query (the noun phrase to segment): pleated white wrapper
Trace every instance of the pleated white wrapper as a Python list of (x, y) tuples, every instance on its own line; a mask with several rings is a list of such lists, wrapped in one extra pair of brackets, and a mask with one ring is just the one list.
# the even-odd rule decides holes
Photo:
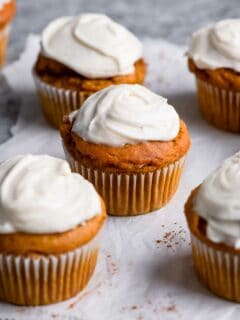
[(85, 287), (93, 274), (96, 264), (98, 255), (101, 231), (97, 236), (87, 244), (72, 251), (66, 253), (55, 255), (45, 255), (37, 254), (30, 255), (0, 254), (0, 300), (7, 301), (19, 305), (30, 305), (34, 306), (55, 303), (65, 300), (75, 295)]
[(226, 90), (213, 85), (210, 83), (197, 78), (196, 80), (200, 109), (204, 117), (208, 122), (221, 129), (233, 132), (240, 132), (240, 91)]
[(43, 81), (39, 78), (33, 70), (33, 76), (35, 84), (39, 98), (41, 107), (44, 115), (48, 122), (55, 127), (59, 127), (62, 122), (64, 115), (68, 115), (73, 111), (78, 109), (89, 96), (95, 92), (91, 91), (84, 91), (82, 90), (76, 91), (68, 89), (58, 88), (54, 86), (50, 85)]
[(192, 234), (191, 233), (193, 259), (196, 271), (200, 279), (213, 293), (226, 299), (235, 301), (240, 302), (240, 254), (222, 251), (210, 246), (202, 241)]
[(169, 165), (151, 172), (127, 173), (111, 171), (106, 171), (99, 169), (85, 166), (82, 162), (74, 159), (63, 144), (66, 157), (73, 171), (79, 173), (93, 184), (104, 200), (109, 214), (113, 215), (122, 216), (136, 215), (150, 212), (164, 206), (170, 199), (176, 191), (180, 180), (185, 161), (185, 156), (175, 162), (169, 164)]

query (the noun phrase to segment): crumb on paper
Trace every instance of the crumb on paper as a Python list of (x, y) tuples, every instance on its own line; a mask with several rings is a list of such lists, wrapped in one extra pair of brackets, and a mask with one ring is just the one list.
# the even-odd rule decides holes
[(165, 306), (160, 305), (156, 305), (154, 309), (153, 308), (153, 312), (156, 314), (167, 313), (176, 313), (180, 314), (179, 313), (177, 310), (176, 306), (174, 302), (171, 302)]
[[(172, 249), (174, 252), (176, 247), (177, 246), (182, 242), (186, 242), (186, 231), (180, 224), (177, 228), (178, 223), (176, 222), (174, 222), (175, 229), (173, 230), (167, 230), (161, 239), (159, 239), (155, 240), (158, 249), (159, 248), (162, 246), (163, 246), (167, 247), (165, 248)], [(162, 228), (164, 228), (164, 225), (162, 225)]]
[(144, 308), (140, 305), (138, 305), (134, 304), (134, 305), (127, 306), (123, 306), (121, 309), (122, 312), (127, 311), (131, 311), (136, 312), (134, 311)]
[(169, 304), (171, 305), (162, 308), (162, 311), (169, 312), (176, 312), (176, 305), (174, 304)]
[(108, 274), (111, 276), (115, 275), (118, 271), (118, 268), (116, 263), (112, 258), (111, 254), (107, 254), (106, 256), (107, 270)]

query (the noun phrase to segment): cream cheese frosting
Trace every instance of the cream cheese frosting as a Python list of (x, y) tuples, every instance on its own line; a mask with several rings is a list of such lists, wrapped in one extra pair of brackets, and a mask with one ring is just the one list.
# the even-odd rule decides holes
[(63, 232), (70, 230), (101, 213), (101, 205), (99, 196), (92, 185), (80, 175), (76, 173), (72, 173), (68, 164), (66, 161), (45, 155), (27, 155), (13, 157), (0, 165), (0, 233), (5, 234), (18, 232), (40, 234), (47, 234)]
[(179, 117), (174, 108), (167, 103), (167, 99), (155, 94), (146, 88), (140, 85), (129, 85), (122, 85), (111, 86), (92, 95), (87, 99), (79, 110), (70, 115), (69, 119), (73, 121), (73, 126), (72, 131), (85, 140), (93, 143), (114, 146), (122, 146), (126, 144), (134, 144), (146, 141), (169, 141), (174, 139), (178, 135), (180, 127), (180, 122)]
[(240, 248), (240, 152), (239, 152), (224, 162), (220, 167), (207, 177), (200, 187), (195, 197), (194, 203), (196, 212), (207, 221), (207, 237), (214, 242), (227, 244), (236, 248)]
[(89, 78), (106, 78), (121, 75), (130, 74), (134, 72), (134, 63), (142, 57), (142, 46), (139, 40), (129, 31), (124, 27), (102, 14), (95, 14), (87, 13), (82, 14), (77, 17), (63, 17), (53, 21), (43, 30), (41, 42), (43, 55), (53, 59), (65, 65), (79, 74)]
[(190, 42), (189, 51), (189, 55), (194, 61), (198, 68), (203, 69), (229, 68), (234, 70), (240, 72), (240, 19), (226, 19), (218, 22), (214, 24), (203, 28), (193, 34)]

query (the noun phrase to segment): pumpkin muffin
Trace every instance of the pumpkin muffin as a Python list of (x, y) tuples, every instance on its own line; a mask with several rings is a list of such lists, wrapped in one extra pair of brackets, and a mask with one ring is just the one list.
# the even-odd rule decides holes
[(9, 37), (10, 23), (13, 18), (14, 15), (16, 10), (16, 5), (14, 0), (0, 0), (0, 67), (4, 66), (6, 50), (8, 42)]
[(109, 214), (122, 216), (143, 214), (160, 208), (165, 205), (176, 191), (183, 168), (186, 155), (190, 146), (190, 138), (185, 124), (178, 116), (173, 107), (168, 104), (166, 99), (153, 93), (141, 85), (116, 85), (102, 90), (88, 98), (80, 109), (65, 117), (60, 129), (66, 156), (73, 171), (78, 172), (94, 184), (97, 190), (103, 197)]
[(78, 174), (71, 173), (70, 168), (66, 161), (44, 155), (35, 156), (31, 155), (17, 156), (1, 164), (0, 169), (0, 182), (1, 186), (0, 195), (0, 300), (19, 305), (44, 305), (59, 302), (74, 296), (86, 286), (93, 273), (97, 259), (99, 247), (99, 232), (102, 227), (106, 217), (106, 213), (104, 204), (92, 185)]
[(227, 19), (201, 29), (193, 34), (191, 39), (188, 57), (188, 63), (190, 71), (195, 74), (200, 108), (204, 117), (208, 122), (221, 129), (238, 133), (240, 132), (240, 43), (240, 19)]
[(46, 118), (52, 125), (58, 127), (62, 121), (63, 116), (79, 108), (86, 98), (97, 91), (114, 84), (143, 84), (146, 71), (146, 66), (142, 56), (142, 46), (138, 39), (129, 31), (106, 16), (101, 14), (83, 14), (77, 17), (67, 17), (59, 18), (48, 25), (43, 31), (41, 41), (41, 51), (34, 67), (33, 72), (37, 90), (40, 100), (41, 107)]
[(224, 162), (216, 171), (209, 175), (201, 185), (193, 191), (186, 204), (185, 208), (185, 212), (192, 239), (192, 247), (193, 259), (196, 271), (201, 281), (215, 294), (229, 300), (240, 302), (240, 197), (239, 193), (240, 183), (240, 152)]

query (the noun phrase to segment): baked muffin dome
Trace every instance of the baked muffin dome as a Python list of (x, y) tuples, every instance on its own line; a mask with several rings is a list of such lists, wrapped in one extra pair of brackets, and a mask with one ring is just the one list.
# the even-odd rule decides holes
[[(66, 161), (45, 155), (28, 155), (13, 157), (0, 165), (0, 265), (0, 300), (22, 305), (36, 305), (53, 303), (67, 299), (79, 292), (88, 282), (94, 270), (98, 253), (99, 245), (98, 234), (106, 218), (105, 206), (92, 185), (80, 176), (71, 172), (70, 168)], [(67, 280), (70, 285), (71, 289), (62, 286)], [(8, 272), (8, 277), (3, 276)], [(28, 295), (30, 289), (32, 294)], [(13, 277), (16, 281), (12, 281)]]
[(239, 99), (240, 77), (239, 78), (240, 66), (239, 42), (240, 36), (240, 19), (226, 19), (202, 28), (193, 34), (190, 41), (188, 55), (188, 63), (190, 71), (195, 75), (196, 79), (198, 97), (201, 111), (204, 117), (208, 122), (221, 129), (238, 133), (240, 132), (240, 110)]
[[(109, 179), (116, 176), (116, 181), (120, 180), (123, 173), (125, 179), (130, 179), (140, 178), (140, 174), (147, 174), (145, 179), (151, 183), (152, 179), (148, 180), (147, 175), (160, 174), (159, 170), (167, 171), (170, 165), (182, 168), (183, 160), (190, 146), (190, 138), (184, 122), (180, 119), (173, 107), (168, 104), (166, 99), (156, 95), (140, 85), (120, 85), (110, 87), (89, 98), (80, 110), (66, 117), (61, 127), (61, 133), (65, 150), (73, 170), (82, 173), (86, 178), (88, 170), (93, 171), (87, 178), (97, 186), (98, 177), (93, 178), (98, 172), (105, 173)], [(108, 211), (113, 215), (116, 210), (120, 215), (122, 210), (121, 199), (137, 191), (132, 191), (126, 187), (126, 191), (117, 190), (117, 181), (114, 199), (109, 202), (120, 205), (116, 209), (107, 202)], [(140, 210), (150, 211), (161, 207), (160, 194), (158, 200), (150, 185), (150, 194)], [(108, 199), (112, 197), (109, 190), (105, 190), (104, 183), (99, 176), (98, 191), (102, 194), (107, 193)], [(130, 198), (127, 212), (138, 212)], [(159, 184), (163, 182), (161, 178), (156, 185), (156, 190), (160, 188)], [(175, 190), (174, 183), (171, 190)], [(169, 197), (165, 196), (164, 201)], [(154, 196), (154, 201), (150, 199)]]
[[(192, 239), (193, 257), (195, 268), (202, 282), (212, 291), (221, 297), (239, 302), (240, 301), (239, 290), (239, 280), (240, 254), (240, 216), (239, 212), (240, 204), (239, 190), (240, 178), (240, 153), (239, 153), (224, 161), (222, 165), (218, 168), (205, 179), (202, 184), (193, 191), (186, 204), (185, 208), (185, 212)], [(227, 281), (229, 284), (226, 291), (226, 285)]]
[[(49, 121), (57, 127), (61, 122), (63, 115), (78, 108), (89, 95), (110, 85), (127, 83), (132, 84), (138, 83), (143, 84), (146, 71), (146, 66), (143, 59), (142, 46), (139, 40), (128, 30), (105, 15), (88, 13), (82, 14), (77, 17), (63, 17), (53, 21), (43, 30), (41, 41), (41, 51), (38, 58), (33, 72), (44, 113)], [(51, 90), (51, 97), (48, 95)], [(66, 45), (62, 46), (63, 41)]]

